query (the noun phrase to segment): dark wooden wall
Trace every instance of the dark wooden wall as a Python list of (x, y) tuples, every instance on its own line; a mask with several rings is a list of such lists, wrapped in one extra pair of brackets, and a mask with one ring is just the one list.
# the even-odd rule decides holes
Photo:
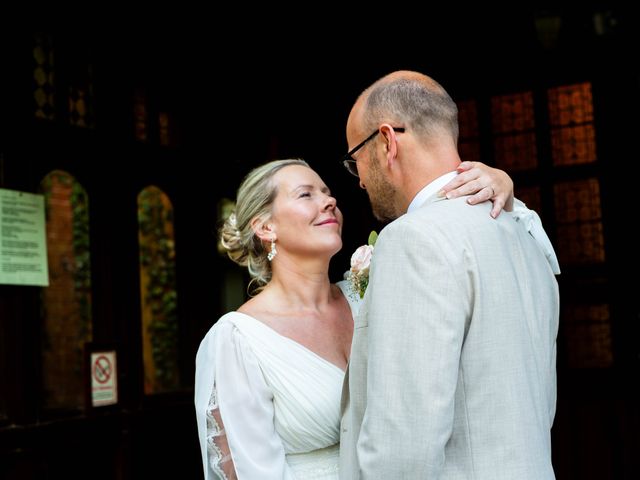
[[(601, 184), (607, 263), (593, 268), (565, 268), (559, 279), (564, 300), (599, 294), (610, 302), (614, 361), (610, 368), (570, 368), (567, 361), (569, 345), (560, 334), (558, 410), (552, 436), (557, 479), (637, 479), (639, 472), (639, 332), (638, 281), (634, 279), (639, 257), (636, 238), (629, 233), (636, 218), (634, 200), (640, 101), (640, 70), (634, 49), (640, 24), (633, 11), (603, 3), (571, 10), (515, 7), (506, 11), (443, 11), (385, 30), (363, 20), (320, 29), (309, 27), (306, 21), (250, 27), (239, 21), (235, 34), (219, 34), (214, 26), (194, 26), (185, 34), (166, 28), (119, 31), (94, 30), (79, 36), (48, 26), (60, 59), (57, 68), (61, 85), (79, 57), (90, 59), (95, 85), (95, 129), (70, 128), (63, 119), (43, 123), (32, 119), (31, 33), (3, 33), (0, 127), (0, 187), (35, 192), (42, 177), (54, 167), (69, 171), (86, 187), (90, 200), (94, 341), (116, 344), (119, 350), (121, 400), (118, 406), (91, 414), (80, 411), (54, 415), (40, 410), (39, 296), (37, 287), (0, 286), (0, 414), (0, 478), (198, 478), (201, 470), (189, 380), (183, 391), (169, 395), (145, 396), (142, 391), (137, 244), (136, 193), (148, 183), (162, 187), (174, 201), (182, 373), (185, 379), (193, 378), (193, 360), (200, 339), (222, 311), (219, 291), (230, 265), (215, 252), (216, 202), (223, 197), (233, 198), (237, 184), (250, 167), (272, 158), (305, 157), (334, 190), (346, 219), (344, 249), (334, 259), (331, 274), (337, 280), (346, 268), (350, 253), (378, 226), (370, 214), (365, 195), (337, 162), (346, 147), (343, 128), (352, 103), (361, 89), (383, 74), (398, 68), (418, 69), (438, 79), (456, 99), (487, 99), (493, 95), (587, 81), (593, 84), (599, 162), (575, 173), (596, 175)], [(133, 138), (132, 96), (136, 87), (147, 91), (150, 112), (169, 111), (177, 123), (175, 147), (160, 147), (152, 126), (149, 143), (139, 143)], [(542, 46), (535, 21), (559, 16), (562, 25), (555, 43)], [(552, 204), (542, 212), (546, 228), (554, 234)], [(601, 289), (583, 285), (585, 277), (604, 277)], [(527, 175), (515, 173), (516, 185), (532, 182)], [(573, 177), (567, 171), (553, 178)], [(341, 46), (327, 46), (337, 38)]]

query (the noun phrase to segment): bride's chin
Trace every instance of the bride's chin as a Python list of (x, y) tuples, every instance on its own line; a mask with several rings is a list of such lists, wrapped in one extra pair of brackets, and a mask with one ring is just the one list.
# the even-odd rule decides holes
[(341, 242), (338, 244), (332, 245), (325, 248), (321, 250), (316, 252), (313, 256), (316, 258), (321, 257), (325, 257), (325, 255), (328, 260), (330, 259), (342, 249), (342, 244)]
[(331, 253), (331, 257), (332, 257), (342, 250), (342, 242), (341, 242), (333, 249), (332, 249)]

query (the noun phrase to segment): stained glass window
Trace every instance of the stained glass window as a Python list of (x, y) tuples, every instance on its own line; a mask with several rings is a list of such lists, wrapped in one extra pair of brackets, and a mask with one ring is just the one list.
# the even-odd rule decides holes
[(613, 362), (609, 305), (605, 303), (599, 304), (575, 304), (566, 306), (563, 317), (565, 334), (568, 347), (568, 362), (570, 367), (577, 368), (610, 367)]
[(458, 101), (459, 136), (458, 147), (460, 158), (464, 161), (480, 161), (481, 156), (480, 149), (477, 102), (474, 100)]
[(34, 39), (33, 56), (34, 63), (33, 78), (33, 82), (34, 116), (39, 119), (51, 120), (55, 120), (55, 90), (54, 51), (51, 37), (44, 34), (37, 34)]
[(161, 112), (158, 116), (159, 132), (159, 141), (160, 145), (165, 146), (170, 146), (170, 119), (169, 115), (165, 112)]
[(500, 168), (509, 171), (523, 170), (535, 168), (538, 164), (537, 153), (533, 99), (533, 93), (530, 91), (521, 93), (495, 96), (491, 100), (491, 110), (494, 154), (496, 165)]
[(178, 139), (175, 120), (174, 116), (166, 112), (160, 112), (158, 115), (158, 125), (159, 145), (166, 147), (175, 147), (178, 143)]
[(79, 44), (70, 50), (73, 60), (66, 72), (68, 93), (67, 103), (68, 105), (68, 116), (70, 125), (77, 127), (88, 128), (95, 128), (93, 70), (91, 54), (84, 44)]
[(542, 216), (541, 191), (540, 186), (520, 187), (516, 185), (515, 188), (515, 196), (520, 200), (525, 203), (528, 208), (535, 211)]
[(600, 186), (597, 178), (560, 183), (554, 186), (558, 241), (558, 252), (561, 263), (570, 264), (590, 264), (604, 262), (605, 258), (604, 239), (601, 212)]
[(589, 163), (594, 162), (597, 157), (596, 149), (592, 94), (590, 82), (573, 85), (559, 86), (548, 90), (549, 119), (551, 126), (551, 135), (552, 157), (555, 165), (567, 165)]
[(133, 102), (134, 130), (134, 135), (136, 139), (142, 142), (146, 142), (148, 138), (148, 118), (146, 96), (143, 91), (139, 89), (135, 92)]

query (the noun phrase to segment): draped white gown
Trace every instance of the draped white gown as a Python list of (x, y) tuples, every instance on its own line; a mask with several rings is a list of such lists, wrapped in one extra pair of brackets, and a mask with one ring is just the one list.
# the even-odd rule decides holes
[[(230, 312), (219, 319), (202, 341), (196, 359), (195, 403), (205, 479), (224, 478), (257, 479), (338, 479), (340, 403), (344, 371), (295, 341), (280, 334), (255, 318), (239, 312)], [(348, 283), (338, 282), (349, 302), (354, 315), (358, 300), (347, 294)]]
[[(341, 392), (344, 376), (343, 370), (294, 341), (281, 335), (258, 320), (238, 312), (231, 312), (220, 318), (201, 342), (196, 359), (195, 403), (205, 480), (234, 478), (254, 480), (285, 479), (337, 479)], [(536, 240), (556, 274), (560, 273), (556, 255), (537, 214), (515, 198), (512, 215)], [(344, 281), (337, 283), (348, 300), (355, 318), (361, 300), (349, 291), (349, 284)]]

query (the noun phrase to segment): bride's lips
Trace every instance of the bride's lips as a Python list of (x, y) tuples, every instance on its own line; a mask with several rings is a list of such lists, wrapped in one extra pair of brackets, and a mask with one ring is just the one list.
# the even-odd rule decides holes
[(317, 226), (331, 224), (338, 224), (338, 223), (337, 219), (333, 218), (329, 218), (327, 219), (315, 224)]

